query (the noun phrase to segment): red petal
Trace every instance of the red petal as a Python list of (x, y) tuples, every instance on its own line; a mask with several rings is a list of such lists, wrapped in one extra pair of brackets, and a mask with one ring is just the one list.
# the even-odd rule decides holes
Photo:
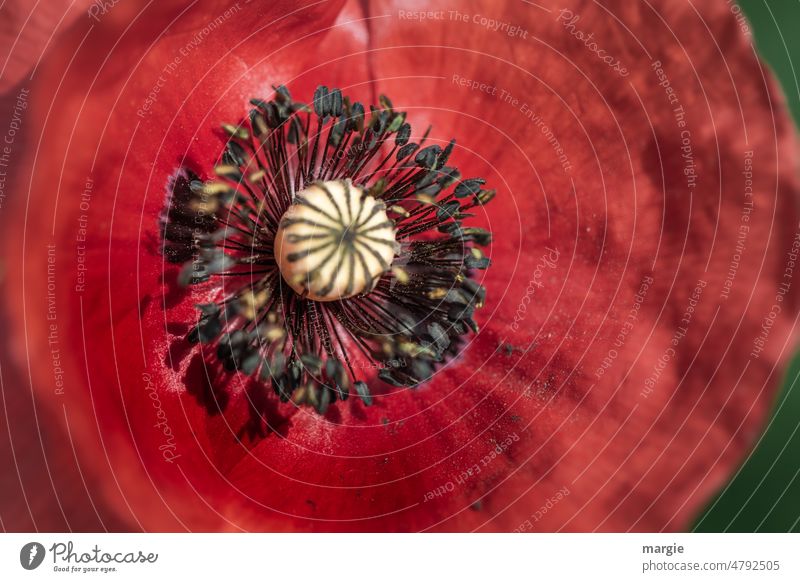
[[(499, 378), (510, 364), (518, 392), (531, 391), (545, 401), (536, 416), (520, 412), (531, 438), (515, 462), (520, 469), (487, 497), (485, 527), (514, 527), (533, 512), (536, 529), (680, 529), (740, 461), (760, 427), (780, 374), (796, 314), (796, 288), (782, 296), (781, 283), (791, 283), (792, 269), (787, 266), (798, 229), (795, 141), (781, 98), (725, 4), (702, 11), (681, 3), (616, 3), (608, 7), (580, 1), (565, 11), (563, 2), (520, 5), (513, 15), (490, 10), (482, 3), (442, 13), (427, 26), (399, 17), (405, 6), (384, 3), (373, 12), (398, 16), (395, 27), (375, 27), (373, 67), (382, 83), (381, 90), (396, 96), (397, 107), (428, 109), (442, 135), (458, 134), (461, 146), (481, 157), (474, 172), (506, 182), (510, 199), (487, 210), (496, 236), (487, 287), (509, 292), (491, 302), (499, 308), (484, 329), (534, 354), (489, 360), (489, 377)], [(562, 252), (555, 274), (546, 270), (527, 312), (517, 311), (548, 244)], [(632, 330), (626, 325), (642, 281), (654, 278)], [(688, 136), (697, 177), (693, 183), (684, 175), (683, 138)], [(757, 358), (750, 355), (764, 325), (771, 325), (767, 345)], [(746, 198), (748, 154), (752, 150), (752, 198)], [(551, 510), (547, 502), (567, 486), (570, 496)], [(677, 331), (688, 308), (694, 309), (685, 338)], [(689, 299), (701, 279), (706, 284), (696, 308)], [(679, 101), (671, 103), (659, 69), (663, 70)], [(567, 159), (560, 159), (547, 128), (551, 128)], [(743, 253), (738, 250), (740, 227), (747, 230)], [(593, 49), (614, 57), (607, 67)], [(631, 73), (624, 77), (615, 71), (617, 61)], [(472, 90), (459, 85), (462, 79), (478, 82)], [(781, 311), (776, 320), (769, 317), (775, 303)], [(519, 333), (508, 329), (522, 315)], [(751, 215), (745, 203), (755, 200)], [(662, 371), (659, 360), (671, 359)]]
[[(797, 311), (795, 288), (777, 300), (798, 222), (791, 127), (764, 72), (724, 5), (696, 14), (691, 5), (618, 3), (611, 9), (584, 2), (570, 10), (580, 17), (571, 31), (549, 5), (519, 4), (511, 14), (479, 4), (461, 8), (468, 22), (444, 16), (422, 23), (400, 16), (404, 7), (372, 4), (369, 37), (357, 9), (344, 10), (332, 32), (319, 34), (334, 18), (327, 6), (237, 45), (271, 16), (239, 14), (207, 36), (158, 87), (165, 66), (193, 39), (197, 22), (159, 40), (156, 27), (139, 24), (104, 61), (119, 35), (92, 33), (69, 64), (84, 31), (77, 30), (41, 72), (29, 117), (45, 139), (32, 139), (30, 204), (16, 200), (14, 230), (5, 237), (13, 260), (24, 259), (23, 286), (8, 281), (12, 322), (19, 361), (28, 363), (40, 399), (66, 409), (75, 441), (102, 483), (105, 499), (134, 527), (149, 529), (350, 529), (355, 530), (678, 529), (739, 462), (762, 423)], [(481, 219), (496, 232), (481, 331), (460, 356), (419, 391), (394, 391), (366, 410), (360, 403), (340, 405), (323, 419), (304, 410), (289, 415), (270, 399), (257, 405), (272, 421), (273, 433), (264, 439), (235, 438), (251, 415), (246, 382), (205, 385), (202, 360), (180, 348), (195, 300), (176, 291), (158, 253), (157, 221), (167, 177), (181, 162), (207, 169), (219, 153), (220, 138), (210, 127), (243, 116), (247, 97), (268, 94), (270, 83), (289, 82), (295, 96), (306, 99), (317, 81), (366, 98), (371, 74), (420, 132), (431, 121), (439, 138), (458, 138), (456, 162), (471, 175), (484, 175), (500, 192)], [(58, 341), (69, 381), (62, 396), (54, 396), (47, 313), (49, 232), (54, 228)], [(723, 294), (743, 218), (745, 154), (753, 150), (755, 207), (729, 296)], [(687, 114), (681, 129), (651, 62), (659, 59)], [(593, 33), (598, 46), (624, 63), (630, 75), (620, 78), (574, 32)], [(453, 84), (453, 74), (507, 90), (519, 104)], [(87, 215), (86, 288), (77, 290), (79, 231)], [(686, 185), (680, 135), (689, 130), (697, 185)], [(781, 307), (758, 358), (749, 355), (774, 302)], [(488, 29), (479, 18), (484, 15), (523, 27), (526, 39)], [(684, 337), (675, 335), (700, 279), (706, 282)], [(631, 330), (619, 341), (643, 280), (653, 277)], [(570, 166), (565, 166), (543, 126), (551, 127)], [(657, 367), (675, 337), (677, 346), (663, 370)], [(524, 101), (543, 119), (541, 125), (519, 109)], [(81, 194), (88, 189), (90, 210), (81, 210)], [(216, 401), (225, 398), (224, 414), (214, 414)], [(657, 371), (652, 391), (642, 391)]]
[(20, 0), (10, 0), (3, 3), (0, 9), (0, 60), (3, 64), (0, 68), (0, 92), (10, 90), (13, 86), (22, 81), (30, 74), (54, 39), (61, 32), (67, 29), (77, 19), (81, 17), (88, 18), (87, 9), (92, 4), (92, 0), (54, 0), (32, 3)]

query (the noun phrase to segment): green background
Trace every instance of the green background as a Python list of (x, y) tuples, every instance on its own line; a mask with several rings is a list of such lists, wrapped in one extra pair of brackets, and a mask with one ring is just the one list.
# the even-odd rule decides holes
[[(794, 359), (788, 371), (783, 388), (776, 402), (769, 425), (753, 452), (734, 477), (723, 489), (698, 518), (692, 530), (700, 532), (771, 532), (800, 531), (800, 353)], [(800, 90), (796, 69), (800, 67), (800, 0), (744, 0), (739, 3), (750, 21), (761, 56), (775, 72), (787, 97), (796, 123), (800, 126)]]

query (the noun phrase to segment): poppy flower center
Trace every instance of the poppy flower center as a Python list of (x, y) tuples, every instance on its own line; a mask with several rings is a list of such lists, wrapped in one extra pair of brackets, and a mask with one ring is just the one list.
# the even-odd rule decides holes
[(346, 400), (354, 390), (367, 405), (372, 404), (371, 383), (413, 388), (428, 379), (443, 362), (457, 355), (463, 336), (478, 330), (472, 315), (484, 304), (485, 290), (473, 276), (490, 265), (481, 248), (492, 242), (489, 231), (465, 225), (471, 210), (489, 202), (495, 195), (482, 178), (463, 179), (457, 168), (446, 165), (456, 143), (426, 145), (430, 128), (415, 143), (405, 113), (395, 111), (389, 99), (381, 95), (379, 107), (371, 107), (368, 120), (363, 106), (344, 97), (338, 89), (317, 88), (312, 107), (293, 100), (285, 87), (277, 87), (274, 100), (253, 99), (249, 119), (237, 125), (222, 124), (229, 140), (211, 179), (200, 180), (201, 169), (183, 168), (175, 174), (161, 224), (165, 257), (183, 265), (177, 280), (184, 286), (217, 282), (208, 292), (212, 300), (198, 306), (198, 318), (186, 338), (229, 372), (254, 375), (283, 401), (312, 406), (322, 414), (334, 400)]
[(387, 217), (385, 205), (348, 181), (328, 181), (314, 184), (300, 192), (282, 218), (275, 241), (275, 254), (283, 279), (300, 295), (316, 301), (333, 301), (372, 291), (379, 279), (388, 270), (396, 249), (394, 222)]

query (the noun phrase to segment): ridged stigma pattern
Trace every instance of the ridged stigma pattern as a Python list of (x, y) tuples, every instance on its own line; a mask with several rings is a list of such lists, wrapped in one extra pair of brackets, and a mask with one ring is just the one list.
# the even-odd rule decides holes
[(387, 216), (385, 205), (348, 180), (334, 180), (314, 183), (297, 193), (292, 204), (283, 215), (275, 241), (275, 256), (283, 278), (298, 294), (315, 301), (334, 301), (370, 292), (384, 273), (389, 269), (396, 253), (395, 224)]

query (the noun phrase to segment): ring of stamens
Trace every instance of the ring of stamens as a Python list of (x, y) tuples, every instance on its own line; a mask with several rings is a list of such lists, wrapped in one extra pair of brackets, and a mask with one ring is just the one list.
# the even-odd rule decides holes
[[(479, 248), (492, 242), (489, 231), (464, 225), (472, 209), (488, 203), (494, 195), (481, 178), (463, 178), (457, 168), (446, 165), (455, 145), (426, 145), (428, 132), (413, 142), (411, 127), (385, 96), (367, 115), (362, 104), (349, 102), (337, 89), (317, 88), (312, 107), (293, 100), (284, 87), (277, 87), (272, 101), (254, 99), (249, 118), (239, 125), (222, 124), (229, 138), (212, 178), (203, 180), (189, 168), (180, 169), (172, 180), (161, 226), (166, 259), (184, 265), (177, 278), (184, 286), (218, 281), (215, 299), (198, 307), (198, 317), (186, 338), (226, 371), (253, 375), (285, 401), (312, 406), (322, 415), (335, 400), (346, 400), (353, 391), (369, 406), (376, 383), (413, 387), (429, 379), (442, 362), (457, 355), (465, 335), (479, 330), (472, 315), (484, 304), (485, 288), (473, 279), (476, 271), (487, 268), (490, 261)], [(316, 240), (327, 252), (309, 245)]]

